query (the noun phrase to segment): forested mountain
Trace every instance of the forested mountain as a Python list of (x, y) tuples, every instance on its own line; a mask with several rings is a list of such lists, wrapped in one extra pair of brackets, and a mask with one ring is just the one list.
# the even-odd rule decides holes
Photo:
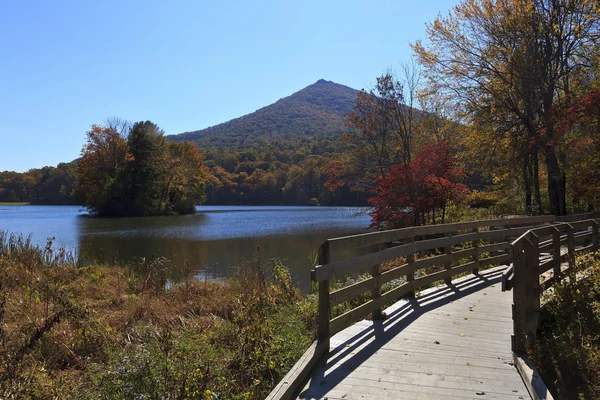
[(315, 83), (268, 106), (262, 108), (252, 113), (215, 126), (200, 130), (167, 136), (169, 140), (181, 141), (188, 140), (196, 143), (201, 147), (209, 147), (246, 148), (258, 141), (296, 140), (300, 138), (323, 137), (334, 135), (339, 135), (345, 131), (346, 125), (345, 114), (351, 111), (355, 103), (358, 91), (343, 85), (321, 79)]
[[(297, 92), (255, 112), (206, 129), (167, 136), (167, 140), (180, 142), (191, 141), (199, 147), (209, 171), (205, 200), (209, 204), (241, 204), (296, 205), (316, 204), (329, 205), (365, 205), (368, 194), (352, 191), (345, 185), (330, 189), (326, 185), (331, 176), (330, 171), (336, 168), (345, 147), (342, 136), (347, 129), (346, 113), (351, 112), (358, 94), (357, 90), (329, 81), (321, 80)], [(56, 199), (47, 194), (41, 195), (36, 188), (40, 185), (46, 185), (44, 179), (38, 179), (38, 170), (32, 170), (22, 174), (9, 172), (0, 173), (0, 201), (26, 201), (38, 203), (74, 203), (75, 174), (73, 169), (68, 175), (70, 184), (60, 185), (54, 194)]]
[(169, 141), (191, 141), (199, 146), (205, 157), (205, 163), (211, 172), (206, 191), (208, 204), (239, 204), (300, 205), (311, 204), (334, 205), (365, 205), (368, 194), (351, 191), (345, 184), (331, 191), (326, 185), (346, 146), (341, 137), (347, 130), (346, 114), (351, 112), (358, 94), (357, 90), (329, 81), (321, 80), (297, 92), (255, 112), (206, 129), (168, 136)]

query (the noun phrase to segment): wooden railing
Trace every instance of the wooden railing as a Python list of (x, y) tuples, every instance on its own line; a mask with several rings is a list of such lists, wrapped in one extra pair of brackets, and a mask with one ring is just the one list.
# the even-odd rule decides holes
[(502, 289), (507, 290), (513, 289), (513, 315), (514, 333), (512, 345), (514, 353), (525, 353), (526, 349), (534, 343), (538, 324), (542, 293), (564, 278), (576, 279), (575, 259), (576, 255), (599, 250), (599, 228), (598, 219), (577, 220), (577, 216), (567, 218), (572, 222), (557, 223), (551, 226), (541, 227), (528, 230), (511, 244), (513, 259), (513, 263), (504, 271)]
[[(449, 283), (452, 277), (470, 272), (476, 273), (481, 268), (491, 265), (509, 264), (511, 257), (509, 253), (511, 247), (510, 240), (519, 236), (538, 225), (554, 223), (554, 216), (515, 218), (415, 227), (370, 233), (327, 240), (319, 249), (318, 264), (311, 273), (311, 280), (318, 282), (319, 298), (318, 338), (324, 349), (328, 348), (329, 338), (336, 333), (371, 314), (376, 318), (381, 314), (382, 307), (404, 296), (413, 296), (415, 290), (438, 281)], [(371, 292), (371, 299), (333, 318), (331, 312), (334, 307), (364, 295)], [(345, 277), (366, 274), (370, 275), (359, 282), (331, 291), (331, 280)], [(403, 264), (382, 272), (381, 264), (394, 259), (403, 259)], [(343, 253), (349, 250), (356, 250), (371, 249), (366, 254), (345, 259)], [(401, 278), (403, 283), (382, 292), (384, 286)], [(424, 268), (440, 266), (443, 270), (423, 275)]]

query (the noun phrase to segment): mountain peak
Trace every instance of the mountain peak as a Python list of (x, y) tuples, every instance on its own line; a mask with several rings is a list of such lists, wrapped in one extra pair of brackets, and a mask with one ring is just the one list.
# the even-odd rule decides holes
[(301, 136), (318, 136), (341, 135), (346, 129), (346, 121), (345, 114), (351, 112), (355, 102), (358, 91), (349, 87), (319, 78), (317, 82), (254, 112), (209, 128), (169, 136), (168, 139), (177, 141), (190, 140), (201, 146), (219, 147), (224, 144), (233, 142), (246, 146), (266, 135), (273, 139), (279, 138), (287, 140)]

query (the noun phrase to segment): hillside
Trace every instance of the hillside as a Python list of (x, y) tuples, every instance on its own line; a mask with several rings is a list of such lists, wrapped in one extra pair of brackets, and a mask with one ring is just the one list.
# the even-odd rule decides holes
[(238, 148), (247, 147), (260, 138), (266, 138), (270, 141), (281, 139), (287, 141), (293, 140), (302, 137), (326, 137), (343, 133), (346, 127), (345, 113), (350, 112), (355, 102), (358, 91), (343, 85), (321, 79), (315, 83), (289, 96), (249, 114), (215, 126), (200, 130), (167, 136), (169, 140), (183, 141), (188, 140), (195, 142), (202, 147), (219, 147)]

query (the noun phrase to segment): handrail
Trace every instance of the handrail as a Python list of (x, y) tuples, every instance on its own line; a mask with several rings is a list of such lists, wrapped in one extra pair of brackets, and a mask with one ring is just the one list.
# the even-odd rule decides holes
[[(542, 293), (561, 281), (564, 276), (569, 276), (569, 279), (576, 279), (575, 259), (576, 255), (598, 250), (600, 245), (599, 224), (600, 219), (589, 219), (579, 220), (573, 217), (568, 218), (569, 222), (564, 222), (544, 227), (530, 229), (511, 243), (513, 262), (505, 271), (503, 275), (502, 290), (513, 290), (513, 314), (514, 334), (512, 340), (512, 345), (514, 353), (525, 353), (527, 348), (533, 345), (538, 325)], [(551, 258), (541, 261), (540, 256), (542, 252), (550, 254)], [(584, 244), (576, 250), (576, 243)], [(565, 261), (569, 267), (562, 265)], [(561, 250), (566, 246), (566, 251)]]
[[(438, 281), (449, 283), (453, 277), (469, 272), (477, 273), (480, 268), (490, 265), (501, 265), (510, 262), (510, 239), (517, 237), (541, 224), (545, 226), (555, 221), (553, 216), (511, 218), (405, 228), (329, 239), (319, 248), (317, 265), (311, 272), (311, 281), (318, 282), (319, 298), (318, 337), (320, 343), (329, 342), (329, 338), (336, 333), (371, 314), (375, 319), (380, 317), (383, 306), (405, 296), (414, 296), (415, 290)], [(353, 300), (367, 293), (371, 293), (371, 299), (333, 318), (331, 314), (333, 307)], [(331, 291), (331, 280), (345, 276), (354, 276), (367, 273), (370, 277), (346, 287)], [(370, 247), (371, 251), (359, 256), (344, 259), (342, 254), (344, 250), (366, 249)], [(380, 264), (394, 259), (403, 259), (402, 265), (383, 272)], [(416, 277), (415, 273), (433, 265), (441, 267), (439, 271)], [(383, 286), (404, 277), (404, 282), (383, 293)]]
[[(569, 239), (567, 226), (553, 224), (562, 217), (542, 216), (538, 217), (523, 217), (407, 228), (329, 239), (320, 246), (318, 253), (318, 265), (311, 272), (311, 279), (318, 282), (319, 289), (318, 310), (318, 338), (274, 389), (267, 398), (271, 400), (291, 399), (300, 389), (310, 370), (324, 356), (329, 352), (329, 336), (371, 313), (377, 318), (383, 306), (403, 296), (412, 295), (418, 287), (440, 280), (450, 283), (453, 276), (467, 272), (476, 272), (487, 265), (509, 263), (514, 256), (513, 244), (528, 237), (530, 231), (537, 229), (536, 225), (543, 224), (542, 229), (552, 228), (553, 242), (549, 242), (555, 254), (560, 254), (560, 243), (565, 242), (574, 252), (576, 240), (585, 240), (587, 236), (579, 236), (573, 230)], [(371, 277), (347, 287), (331, 292), (330, 278), (348, 273), (370, 272)], [(354, 299), (366, 292), (372, 292), (372, 300), (330, 320), (332, 306)], [(381, 254), (363, 258), (355, 257), (346, 260), (338, 254), (344, 250), (361, 248), (379, 246), (372, 254)], [(405, 264), (387, 271), (381, 271), (381, 263), (404, 252)], [(415, 278), (415, 272), (433, 265), (443, 266), (444, 270)], [(406, 282), (382, 293), (382, 285), (402, 277), (406, 277)], [(505, 277), (502, 288), (515, 282), (512, 269)], [(573, 216), (565, 217), (576, 221), (591, 218), (590, 213), (583, 216)], [(592, 229), (592, 236), (597, 244), (598, 230)], [(467, 248), (457, 249), (456, 245), (464, 245), (471, 240)], [(431, 249), (440, 249), (442, 254), (432, 254)], [(489, 240), (489, 244), (479, 246), (482, 239)], [(511, 244), (509, 238), (521, 237)], [(356, 266), (357, 258), (363, 265)], [(486, 252), (490, 258), (481, 258)], [(345, 260), (334, 267), (330, 265)], [(427, 256), (417, 259), (414, 255)], [(459, 266), (452, 264), (463, 261)], [(564, 261), (561, 254), (560, 261)]]

